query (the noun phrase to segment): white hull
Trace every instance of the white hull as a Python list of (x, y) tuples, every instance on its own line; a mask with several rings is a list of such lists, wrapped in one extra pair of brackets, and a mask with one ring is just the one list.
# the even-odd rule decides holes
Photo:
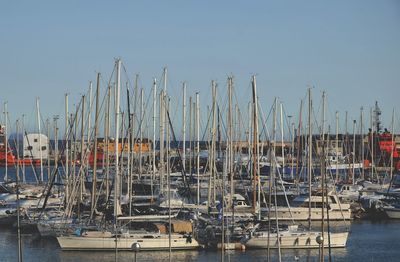
[[(351, 163), (349, 164), (331, 164), (331, 165), (326, 167), (326, 169), (331, 171), (342, 170), (349, 170), (353, 169), (353, 164)], [(354, 165), (354, 169), (359, 169), (363, 168), (363, 163), (355, 163)]]
[[(141, 234), (139, 235), (122, 236), (117, 238), (117, 245), (114, 237), (95, 237), (73, 236), (63, 236), (57, 237), (58, 242), (62, 250), (115, 250), (116, 248), (119, 250), (131, 250), (132, 244), (139, 243), (141, 250), (169, 250), (169, 237), (165, 234)], [(198, 242), (193, 238), (189, 239), (182, 235), (173, 234), (171, 237), (171, 248), (175, 250), (190, 249), (195, 249), (199, 247)]]
[[(309, 219), (309, 209), (304, 207), (291, 207), (290, 209), (286, 207), (278, 207), (275, 212), (275, 207), (271, 209), (270, 219), (273, 220), (277, 219), (283, 221), (305, 221)], [(345, 209), (343, 210), (329, 210), (329, 220), (351, 220), (351, 209)], [(311, 208), (311, 220), (318, 221), (322, 220), (322, 213), (321, 208)], [(268, 219), (268, 215), (267, 213), (263, 215), (263, 219)], [(324, 220), (327, 220), (327, 214), (325, 210)]]
[(392, 219), (400, 219), (400, 209), (398, 208), (384, 208), (384, 210), (387, 216)]
[[(280, 239), (280, 248), (297, 249), (319, 248), (319, 245), (316, 240), (317, 236), (322, 235), (317, 232), (285, 232), (280, 234), (279, 241)], [(266, 231), (261, 235), (255, 236), (249, 239), (244, 245), (248, 248), (252, 248), (257, 249), (268, 248), (268, 237)], [(346, 244), (348, 236), (348, 231), (343, 233), (330, 233), (330, 246), (334, 248), (346, 247)], [(278, 248), (277, 233), (271, 233), (269, 240), (269, 248)], [(324, 248), (329, 246), (328, 238), (328, 234), (324, 234)]]

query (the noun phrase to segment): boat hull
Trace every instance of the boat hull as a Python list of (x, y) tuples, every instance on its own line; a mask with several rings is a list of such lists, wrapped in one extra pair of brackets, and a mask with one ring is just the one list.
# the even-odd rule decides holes
[(384, 208), (384, 210), (387, 216), (392, 219), (400, 219), (400, 208)]
[[(250, 238), (245, 244), (246, 248), (259, 249), (268, 248), (268, 241), (269, 243), (269, 248), (273, 248), (302, 249), (319, 248), (320, 246), (317, 242), (316, 238), (322, 234), (315, 232), (290, 233), (286, 233), (280, 234), (279, 241), (280, 241), (278, 246), (277, 235), (275, 232), (270, 234), (269, 242), (267, 235), (259, 236)], [(341, 233), (330, 233), (330, 246), (333, 248), (341, 248), (346, 247), (347, 240), (348, 236), (348, 232)], [(324, 247), (329, 247), (328, 234), (324, 234)]]
[[(68, 236), (63, 236), (57, 237), (58, 242), (62, 250), (115, 250), (116, 248), (119, 250), (130, 250), (133, 243), (140, 243), (140, 250), (169, 250), (169, 240), (168, 235), (159, 235), (152, 238), (146, 236), (118, 237), (116, 242), (116, 238), (112, 237), (90, 237)], [(199, 247), (198, 243), (194, 238), (189, 239), (181, 235), (173, 235), (171, 238), (171, 249), (176, 250), (195, 249)]]
[[(272, 207), (269, 218), (274, 221), (277, 217), (281, 221), (305, 221), (309, 220), (309, 209), (307, 208), (291, 207), (290, 209), (285, 207), (278, 207), (276, 211)], [(329, 221), (337, 220), (335, 221), (352, 220), (351, 213), (351, 209), (345, 209), (343, 210), (329, 210)], [(322, 221), (322, 212), (320, 208), (311, 208), (311, 220), (316, 221)], [(264, 219), (268, 220), (268, 211), (265, 211), (265, 214), (262, 215)], [(325, 211), (324, 221), (328, 219)]]

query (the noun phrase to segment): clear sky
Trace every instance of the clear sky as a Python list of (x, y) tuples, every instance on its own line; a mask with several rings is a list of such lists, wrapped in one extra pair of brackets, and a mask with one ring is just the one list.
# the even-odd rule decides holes
[(200, 91), (202, 101), (210, 102), (210, 81), (216, 78), (220, 87), (219, 93), (225, 93), (226, 77), (232, 73), (235, 77), (235, 87), (238, 99), (243, 104), (250, 100), (250, 80), (252, 74), (257, 74), (258, 89), (261, 104), (265, 111), (269, 110), (274, 97), (281, 97), (288, 114), (298, 115), (300, 100), (306, 96), (307, 86), (314, 86), (314, 99), (326, 90), (329, 104), (328, 115), (332, 120), (335, 111), (339, 110), (343, 120), (345, 111), (349, 111), (349, 119), (358, 118), (360, 106), (364, 106), (367, 112), (377, 99), (383, 111), (384, 126), (390, 126), (391, 112), (394, 106), (400, 116), (400, 1), (394, 0), (371, 1), (367, 0), (350, 1), (130, 1), (2, 1), (0, 11), (0, 103), (7, 101), (12, 121), (25, 114), (30, 124), (34, 123), (35, 97), (40, 97), (43, 117), (63, 114), (64, 93), (68, 92), (76, 103), (79, 95), (86, 92), (89, 80), (95, 80), (95, 74), (99, 71), (106, 76), (111, 74), (115, 57), (121, 57), (130, 75), (140, 72), (141, 84), (149, 91), (153, 77), (160, 77), (163, 67), (168, 66), (171, 89), (179, 95), (181, 81), (188, 81), (188, 94)]

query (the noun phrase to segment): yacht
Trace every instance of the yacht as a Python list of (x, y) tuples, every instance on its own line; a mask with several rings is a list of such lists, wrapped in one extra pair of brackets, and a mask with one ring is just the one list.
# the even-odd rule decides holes
[[(321, 191), (314, 191), (312, 195), (310, 200), (308, 195), (300, 195), (293, 199), (290, 206), (283, 206), (271, 207), (269, 216), (268, 214), (269, 208), (261, 208), (261, 212), (264, 220), (269, 218), (274, 221), (276, 218), (281, 221), (304, 221), (308, 220), (311, 215), (311, 220), (317, 220), (317, 221), (322, 219), (322, 205), (325, 199), (322, 199)], [(351, 220), (351, 213), (350, 204), (342, 203), (337, 195), (331, 190), (328, 194), (328, 200), (327, 209), (329, 213), (329, 220)], [(311, 214), (310, 216), (309, 203), (311, 200)], [(325, 215), (323, 220), (327, 220), (327, 216)]]
[(189, 222), (180, 222), (174, 221), (171, 235), (168, 234), (166, 228), (165, 223), (153, 224), (157, 227), (158, 231), (152, 231), (141, 229), (137, 230), (127, 229), (122, 229), (116, 234), (106, 230), (104, 231), (99, 230), (91, 231), (81, 231), (77, 230), (74, 234), (59, 236), (57, 238), (59, 244), (62, 250), (131, 250), (132, 245), (139, 242), (141, 250), (169, 250), (169, 247), (174, 250), (197, 249), (199, 245), (192, 235), (192, 224)]
[[(247, 236), (241, 240), (245, 244), (246, 248), (257, 249), (268, 248), (291, 248), (307, 249), (312, 248), (319, 248), (321, 244), (321, 235), (324, 240), (324, 247), (338, 248), (347, 246), (346, 245), (349, 232), (331, 233), (324, 233), (322, 236), (321, 232), (304, 230), (299, 229), (297, 225), (290, 225), (292, 226), (281, 227), (277, 230), (276, 228), (271, 230), (268, 237), (268, 229), (261, 229), (256, 226), (254, 231), (248, 236)], [(328, 242), (328, 236), (330, 239)]]

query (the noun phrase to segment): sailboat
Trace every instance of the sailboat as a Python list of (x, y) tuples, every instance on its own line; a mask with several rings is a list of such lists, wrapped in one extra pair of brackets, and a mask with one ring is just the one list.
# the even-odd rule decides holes
[[(322, 205), (326, 200), (322, 196), (321, 190), (314, 190), (311, 195), (311, 199), (308, 195), (300, 195), (293, 199), (290, 206), (281, 206), (271, 207), (271, 209), (265, 208), (261, 208), (261, 212), (264, 214), (262, 218), (267, 219), (269, 211), (269, 216), (271, 220), (275, 220), (277, 218), (281, 221), (307, 221), (309, 218), (309, 202), (311, 202), (311, 221), (319, 221), (322, 219), (321, 214), (321, 209)], [(333, 221), (334, 220), (339, 221), (348, 220), (352, 219), (350, 204), (345, 203), (341, 203), (339, 198), (335, 191), (332, 190), (324, 193), (328, 195), (328, 199), (327, 208), (329, 212), (329, 220)], [(324, 220), (327, 220), (326, 216)]]
[[(275, 203), (275, 210), (271, 205), (271, 194), (272, 190), (270, 190), (270, 200), (268, 217), (269, 219), (267, 227), (261, 223), (257, 224), (242, 240), (246, 247), (247, 248), (279, 248), (308, 248), (335, 247), (345, 247), (347, 242), (349, 232), (337, 232), (339, 233), (324, 232), (324, 213), (326, 204), (324, 204), (325, 196), (328, 200), (331, 196), (326, 194), (324, 179), (322, 179), (322, 194), (319, 200), (322, 200), (322, 204), (319, 208), (321, 214), (318, 214), (321, 221), (322, 219), (322, 231), (313, 230), (311, 229), (312, 209), (311, 203), (312, 199), (311, 184), (311, 151), (312, 147), (311, 124), (311, 91), (309, 88), (309, 123), (308, 164), (308, 175), (309, 195), (308, 197), (311, 201), (308, 202), (308, 219), (309, 225), (307, 229), (303, 229), (296, 225), (283, 226), (279, 224), (279, 221), (283, 215), (283, 213), (279, 214)], [(274, 173), (272, 173), (271, 181), (276, 181), (274, 177)], [(275, 220), (275, 227), (270, 221)], [(289, 213), (285, 215), (289, 218)], [(324, 239), (329, 239), (329, 241), (324, 241)], [(329, 221), (330, 219), (330, 212), (329, 214)]]
[[(272, 227), (268, 235), (268, 229), (262, 228), (259, 223), (250, 234), (241, 240), (245, 243), (246, 248), (252, 248), (256, 249), (263, 248), (297, 248), (302, 249), (315, 248), (319, 248), (321, 244), (317, 242), (319, 238), (329, 239), (327, 238), (330, 237), (330, 247), (346, 247), (346, 244), (348, 236), (348, 232), (332, 233), (328, 236), (328, 232), (323, 234), (318, 231), (310, 231), (306, 229), (302, 229), (295, 225), (291, 225), (284, 227), (280, 227), (279, 230), (273, 228)], [(328, 247), (328, 241), (325, 241), (325, 247)]]
[[(176, 250), (195, 249), (199, 247), (199, 243), (193, 238), (191, 230), (192, 230), (190, 222), (176, 221), (173, 224), (174, 228), (179, 228), (170, 235), (166, 232), (166, 228), (165, 223), (158, 222), (151, 225), (157, 225), (158, 227), (151, 231), (147, 229), (138, 229), (122, 228), (116, 232), (112, 232), (108, 230), (102, 230), (84, 231), (78, 230), (73, 234), (57, 237), (58, 242), (62, 250), (115, 250), (116, 248), (119, 250), (131, 250), (131, 246), (135, 243), (139, 243), (141, 247), (141, 250), (155, 250), (159, 251), (164, 250), (169, 250), (170, 244), (171, 242), (171, 249)], [(183, 226), (185, 230), (181, 231)], [(188, 229), (188, 223), (190, 226)]]

